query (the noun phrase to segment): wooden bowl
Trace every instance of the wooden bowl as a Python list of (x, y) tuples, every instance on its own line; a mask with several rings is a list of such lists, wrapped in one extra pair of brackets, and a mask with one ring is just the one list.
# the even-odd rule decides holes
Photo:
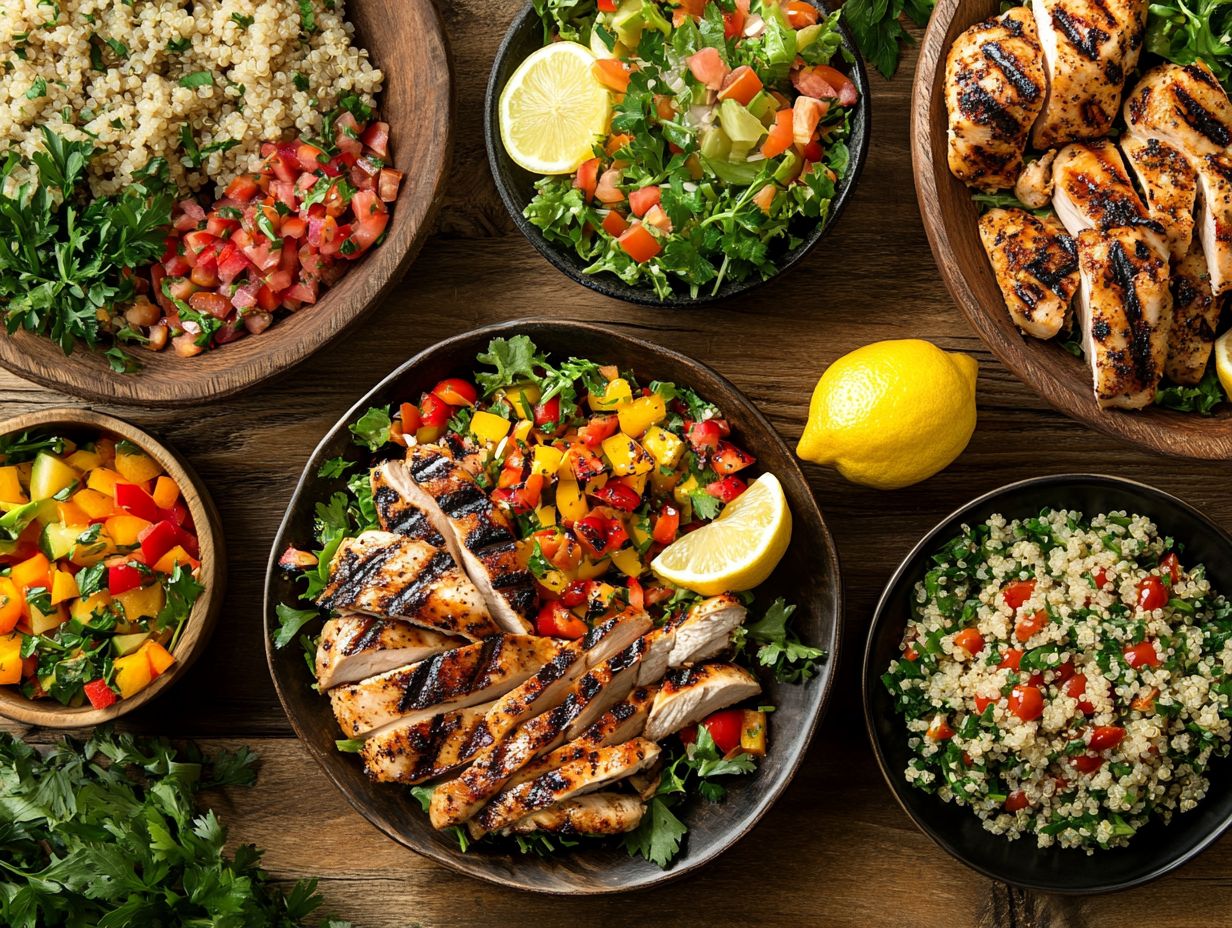
[(21, 723), (56, 728), (85, 728), (111, 721), (140, 707), (155, 698), (183, 675), (203, 650), (216, 623), (222, 602), (225, 583), (226, 563), (219, 516), (200, 479), (187, 463), (149, 434), (122, 420), (86, 409), (65, 407), (48, 409), (17, 416), (0, 422), (0, 436), (46, 425), (61, 428), (70, 435), (107, 433), (135, 444), (156, 461), (178, 484), (198, 535), (201, 565), (198, 579), (206, 588), (194, 605), (174, 650), (175, 663), (143, 690), (104, 709), (95, 709), (87, 705), (75, 708), (66, 707), (51, 699), (34, 701), (27, 699), (11, 686), (0, 686), (0, 715)]
[[(552, 265), (576, 282), (609, 297), (644, 305), (674, 307), (696, 306), (741, 294), (781, 275), (804, 257), (835, 223), (855, 190), (867, 156), (871, 127), (871, 102), (867, 75), (862, 58), (843, 21), (838, 25), (845, 46), (855, 59), (849, 74), (860, 95), (853, 117), (849, 144), (851, 159), (847, 176), (840, 181), (826, 221), (809, 226), (806, 220), (796, 221), (790, 230), (803, 241), (792, 250), (780, 249), (777, 272), (771, 278), (724, 282), (716, 295), (704, 286), (694, 298), (681, 288), (661, 300), (650, 285), (632, 286), (610, 273), (598, 275), (582, 273), (589, 263), (579, 258), (576, 253), (544, 238), (541, 230), (522, 215), (535, 193), (534, 184), (540, 178), (515, 164), (506, 153), (500, 137), (498, 112), (500, 92), (523, 60), (543, 45), (543, 31), (534, 5), (528, 3), (512, 22), (496, 55), (487, 88), (484, 115), (484, 132), (490, 167), (500, 196), (514, 222), (526, 238)], [(819, 0), (808, 0), (824, 12), (828, 12)]]
[(1118, 510), (1145, 515), (1156, 523), (1161, 533), (1184, 544), (1185, 564), (1205, 564), (1213, 590), (1232, 592), (1232, 537), (1212, 520), (1182, 501), (1153, 487), (1112, 476), (1062, 474), (1029, 479), (999, 488), (976, 499), (951, 514), (926, 534), (899, 566), (883, 592), (868, 632), (862, 682), (866, 726), (882, 773), (903, 810), (925, 834), (956, 859), (989, 878), (1039, 892), (1081, 894), (1122, 890), (1157, 878), (1187, 862), (1219, 838), (1232, 823), (1232, 761), (1213, 756), (1208, 772), (1210, 787), (1206, 796), (1190, 811), (1174, 815), (1169, 825), (1154, 817), (1123, 847), (1097, 851), (1091, 856), (1081, 849), (1037, 848), (1031, 835), (1011, 841), (987, 831), (971, 809), (947, 802), (908, 783), (904, 774), (910, 755), (905, 724), (881, 678), (891, 660), (899, 657), (902, 634), (912, 614), (915, 585), (933, 565), (932, 554), (967, 525), (977, 525), (997, 513), (1008, 519), (1036, 517), (1043, 507), (1081, 511), (1087, 516)]
[(313, 306), (285, 316), (259, 336), (250, 336), (186, 360), (169, 349), (157, 353), (133, 349), (143, 368), (132, 375), (112, 372), (101, 351), (90, 352), (79, 346), (68, 357), (46, 337), (25, 332), (8, 335), (0, 328), (0, 366), (43, 385), (98, 401), (164, 406), (186, 406), (230, 396), (287, 371), (325, 346), (366, 315), (401, 278), (418, 252), (439, 205), (451, 148), (453, 99), (450, 64), (441, 24), (435, 5), (427, 0), (393, 3), (376, 0), (350, 0), (346, 14), (355, 27), (357, 43), (368, 49), (373, 63), (384, 71), (385, 81), (378, 103), (381, 117), (390, 124), (393, 165), (406, 176), (393, 210), (387, 239), (354, 267)]
[[(423, 352), (393, 372), (349, 410), (319, 444), (307, 464), (273, 545), (265, 589), (266, 648), (269, 665), (282, 705), (303, 744), (355, 809), (385, 834), (414, 851), (467, 875), (505, 886), (554, 894), (604, 894), (659, 885), (702, 867), (746, 834), (784, 789), (798, 767), (826, 704), (838, 666), (842, 592), (835, 548), (811, 492), (790, 451), (765, 418), (734, 385), (704, 365), (663, 348), (597, 326), (579, 323), (521, 320), (482, 328), (443, 342)], [(728, 798), (722, 803), (691, 802), (680, 815), (690, 829), (681, 855), (667, 872), (627, 854), (616, 842), (587, 842), (553, 856), (513, 855), (476, 847), (462, 854), (452, 836), (436, 832), (405, 787), (370, 782), (355, 756), (337, 752), (334, 741), (341, 736), (327, 699), (315, 691), (298, 643), (275, 651), (269, 636), (279, 625), (274, 608), (281, 602), (298, 606), (295, 584), (275, 563), (287, 544), (312, 548), (314, 503), (339, 489), (339, 481), (318, 478), (320, 463), (337, 456), (360, 460), (347, 426), (369, 406), (400, 403), (448, 376), (471, 375), (476, 354), (485, 350), (492, 337), (526, 334), (557, 359), (574, 355), (599, 359), (636, 371), (639, 377), (686, 384), (724, 409), (741, 444), (781, 480), (794, 516), (793, 540), (788, 554), (757, 597), (760, 608), (780, 594), (798, 605), (794, 624), (803, 641), (825, 648), (830, 655), (819, 676), (802, 685), (782, 685), (763, 677), (767, 700), (779, 706), (770, 721), (770, 750), (753, 775), (730, 778)]]
[(1138, 411), (1102, 410), (1094, 400), (1088, 366), (1058, 345), (1022, 335), (1011, 320), (977, 232), (979, 211), (968, 188), (950, 174), (947, 163), (947, 122), (943, 91), (945, 58), (954, 39), (969, 26), (999, 12), (998, 0), (939, 0), (924, 38), (914, 82), (911, 118), (912, 153), (917, 196), (930, 245), (951, 296), (990, 350), (1025, 383), (1054, 408), (1098, 430), (1152, 450), (1176, 456), (1216, 460), (1232, 460), (1232, 406), (1225, 404), (1211, 418), (1154, 406)]

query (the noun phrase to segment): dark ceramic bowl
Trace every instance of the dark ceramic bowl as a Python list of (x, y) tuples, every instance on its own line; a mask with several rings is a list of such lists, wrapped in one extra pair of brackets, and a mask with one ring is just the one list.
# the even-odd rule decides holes
[[(708, 863), (748, 832), (782, 792), (800, 764), (829, 697), (837, 666), (841, 618), (841, 586), (836, 552), (812, 494), (789, 449), (758, 410), (731, 383), (707, 367), (666, 349), (591, 324), (521, 320), (482, 328), (437, 344), (399, 367), (347, 412), (324, 438), (307, 463), (275, 541), (266, 577), (265, 606), (267, 660), (284, 710), (307, 749), (356, 810), (395, 841), (457, 871), (498, 884), (547, 893), (594, 894), (646, 888), (677, 878)], [(338, 481), (318, 477), (321, 462), (337, 456), (359, 458), (347, 426), (371, 405), (395, 405), (418, 395), (446, 376), (471, 375), (476, 354), (485, 351), (492, 337), (526, 334), (553, 357), (586, 356), (635, 371), (640, 378), (685, 383), (724, 410), (740, 443), (758, 458), (758, 467), (776, 474), (784, 487), (794, 518), (792, 543), (782, 563), (758, 592), (758, 608), (781, 596), (799, 606), (793, 622), (803, 641), (826, 649), (830, 656), (819, 676), (802, 685), (781, 685), (763, 676), (765, 699), (779, 707), (770, 720), (770, 747), (754, 774), (732, 778), (727, 798), (721, 803), (690, 802), (680, 814), (689, 829), (681, 855), (667, 871), (627, 854), (616, 841), (588, 842), (545, 858), (474, 846), (464, 855), (450, 835), (435, 832), (406, 787), (369, 782), (355, 756), (335, 750), (339, 731), (326, 698), (317, 693), (297, 642), (275, 651), (269, 633), (279, 625), (274, 611), (278, 603), (297, 604), (294, 584), (275, 564), (287, 543), (312, 548), (314, 504), (338, 489)]]
[[(588, 264), (567, 248), (548, 241), (537, 227), (524, 217), (523, 211), (534, 195), (534, 184), (540, 177), (521, 168), (508, 157), (500, 137), (498, 111), (500, 92), (523, 60), (544, 44), (542, 26), (533, 6), (529, 4), (515, 17), (496, 55), (486, 91), (484, 127), (489, 163), (500, 195), (517, 227), (551, 264), (575, 281), (606, 296), (644, 305), (684, 307), (709, 303), (746, 292), (767, 281), (758, 278), (740, 282), (726, 281), (714, 295), (704, 287), (695, 298), (679, 287), (665, 299), (659, 299), (652, 287), (630, 286), (609, 272), (598, 275), (582, 273)], [(803, 240), (796, 248), (782, 251), (775, 260), (779, 271), (768, 280), (777, 278), (807, 254), (835, 223), (853, 193), (866, 160), (870, 131), (870, 97), (866, 69), (846, 26), (840, 23), (842, 40), (856, 62), (849, 67), (839, 59), (833, 63), (847, 70), (860, 95), (852, 120), (852, 133), (848, 141), (851, 159), (847, 174), (839, 183), (827, 219), (819, 225), (800, 219), (790, 230)], [(824, 6), (816, 0), (808, 0), (824, 12)]]
[(1232, 592), (1232, 536), (1188, 504), (1152, 487), (1119, 478), (1094, 475), (1053, 475), (1014, 483), (984, 495), (947, 517), (919, 542), (895, 572), (879, 602), (868, 637), (863, 670), (863, 696), (867, 727), (881, 770), (901, 806), (923, 832), (961, 862), (989, 877), (1028, 889), (1052, 893), (1081, 894), (1122, 890), (1158, 878), (1191, 859), (1217, 839), (1232, 821), (1232, 760), (1216, 759), (1211, 768), (1209, 793), (1194, 810), (1175, 815), (1169, 825), (1153, 819), (1123, 848), (1097, 850), (1092, 856), (1078, 849), (1039, 849), (1028, 835), (1012, 841), (985, 831), (975, 813), (908, 785), (902, 774), (910, 758), (904, 724), (880, 678), (897, 654), (909, 614), (913, 586), (925, 574), (934, 551), (959, 532), (962, 524), (975, 525), (998, 513), (1009, 519), (1038, 515), (1043, 507), (1075, 509), (1088, 516), (1119, 509), (1150, 517), (1164, 536), (1170, 535), (1185, 545), (1185, 564), (1205, 563), (1213, 589)]

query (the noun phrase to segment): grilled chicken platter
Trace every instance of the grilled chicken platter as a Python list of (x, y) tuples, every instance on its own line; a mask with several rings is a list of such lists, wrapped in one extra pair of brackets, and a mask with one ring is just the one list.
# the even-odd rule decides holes
[[(322, 698), (327, 698), (339, 728), (339, 742), (377, 783), (406, 786), (437, 829), (453, 831), (463, 849), (479, 840), (541, 851), (586, 836), (623, 836), (628, 849), (666, 867), (687, 828), (672, 810), (684, 793), (720, 800), (724, 778), (753, 771), (768, 747), (763, 677), (801, 682), (813, 676), (826, 655), (798, 640), (787, 624), (793, 608), (779, 599), (750, 622), (756, 596), (746, 562), (728, 586), (716, 565), (732, 547), (731, 526), (751, 524), (783, 494), (772, 474), (749, 480), (757, 460), (738, 446), (721, 411), (685, 387), (654, 382), (642, 387), (631, 373), (576, 357), (555, 365), (524, 336), (494, 340), (469, 377), (448, 378), (400, 409), (371, 409), (352, 426), (361, 459), (328, 461), (322, 473), (346, 487), (318, 505), (318, 550), (287, 549), (279, 564), (306, 583), (307, 610), (282, 605), (276, 646), (288, 645), (309, 621), (323, 619), (318, 634), (301, 636)], [(772, 520), (762, 579), (773, 569), (790, 535), (790, 512), (784, 508)]]
[(1187, 64), (1155, 61), (1143, 52), (1149, 4), (1144, 0), (1033, 0), (968, 28), (950, 46), (945, 75), (949, 167), (986, 209), (980, 220), (980, 236), (1013, 323), (1027, 336), (1058, 341), (1087, 360), (1096, 401), (1102, 408), (1137, 410), (1155, 403), (1206, 413), (1225, 399), (1212, 359), (1217, 338), (1229, 325), (1224, 310), (1232, 284), (1232, 104), (1224, 87), (1201, 59)]

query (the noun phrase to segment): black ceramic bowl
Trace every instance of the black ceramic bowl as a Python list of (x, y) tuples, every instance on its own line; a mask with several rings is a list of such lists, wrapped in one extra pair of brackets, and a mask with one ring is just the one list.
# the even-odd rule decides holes
[[(760, 278), (739, 282), (727, 281), (713, 294), (704, 287), (695, 298), (680, 287), (665, 299), (659, 299), (652, 287), (629, 286), (612, 273), (597, 275), (582, 273), (587, 264), (570, 250), (547, 240), (538, 228), (522, 215), (533, 196), (537, 176), (519, 167), (508, 156), (501, 141), (498, 120), (499, 96), (508, 80), (524, 59), (543, 45), (542, 24), (532, 5), (528, 5), (516, 16), (496, 54), (486, 92), (484, 122), (485, 138), (490, 165), (500, 196), (518, 228), (551, 264), (575, 281), (606, 296), (644, 305), (682, 307), (704, 304), (746, 292), (766, 282)], [(803, 240), (794, 250), (782, 250), (776, 260), (779, 272), (769, 279), (776, 279), (808, 253), (835, 223), (855, 189), (867, 155), (870, 132), (870, 97), (866, 69), (846, 26), (840, 23), (841, 38), (856, 62), (849, 67), (839, 59), (833, 63), (848, 72), (859, 93), (849, 143), (851, 160), (846, 176), (840, 180), (827, 220), (819, 226), (800, 219), (791, 231)], [(810, 0), (816, 6), (826, 12), (822, 3)]]
[(1188, 861), (1217, 839), (1232, 821), (1232, 759), (1216, 759), (1211, 767), (1209, 793), (1194, 810), (1175, 815), (1168, 826), (1155, 819), (1133, 837), (1127, 847), (1096, 851), (1092, 856), (1075, 849), (1039, 849), (1028, 835), (1012, 841), (985, 831), (975, 813), (908, 785), (902, 774), (909, 760), (905, 726), (880, 678), (890, 661), (899, 655), (899, 643), (910, 613), (910, 599), (915, 583), (926, 573), (932, 553), (960, 531), (961, 524), (976, 525), (997, 512), (1009, 519), (1038, 515), (1043, 507), (1074, 509), (1090, 516), (1115, 509), (1144, 515), (1156, 522), (1162, 535), (1172, 536), (1184, 545), (1185, 564), (1205, 563), (1213, 589), (1232, 593), (1232, 536), (1191, 506), (1153, 487), (1113, 477), (1090, 475), (1054, 475), (1014, 483), (980, 497), (946, 518), (919, 542), (894, 574), (879, 602), (868, 637), (863, 670), (863, 694), (867, 728), (882, 772), (901, 806), (923, 832), (961, 862), (991, 878), (1029, 889), (1055, 893), (1078, 894), (1121, 890), (1155, 879)]
[[(345, 414), (323, 438), (306, 465), (272, 548), (265, 589), (266, 656), (281, 703), (301, 741), (353, 807), (387, 835), (413, 850), (465, 874), (514, 888), (560, 894), (597, 894), (652, 887), (691, 872), (715, 858), (747, 833), (781, 794), (799, 766), (830, 695), (839, 657), (841, 586), (836, 552), (813, 496), (790, 450), (752, 403), (729, 382), (704, 365), (662, 348), (594, 325), (522, 320), (482, 328), (434, 345), (392, 372)], [(759, 607), (780, 596), (799, 606), (792, 623), (804, 642), (827, 649), (830, 656), (817, 677), (802, 685), (780, 684), (763, 675), (764, 700), (778, 706), (770, 721), (770, 748), (752, 775), (731, 778), (727, 797), (720, 803), (693, 801), (679, 814), (690, 829), (681, 855), (666, 872), (640, 858), (631, 858), (616, 841), (582, 842), (578, 847), (543, 858), (479, 845), (462, 854), (453, 836), (435, 831), (406, 787), (369, 782), (357, 757), (335, 750), (339, 732), (327, 699), (315, 691), (298, 642), (275, 650), (269, 634), (280, 625), (274, 611), (278, 603), (296, 604), (296, 584), (276, 563), (288, 543), (312, 548), (314, 505), (338, 489), (338, 481), (319, 477), (320, 464), (333, 457), (359, 458), (347, 426), (372, 405), (394, 405), (419, 395), (444, 377), (471, 374), (476, 354), (485, 351), (492, 337), (525, 334), (554, 357), (587, 356), (634, 371), (640, 378), (686, 384), (723, 409), (742, 445), (757, 457), (759, 467), (779, 477), (793, 514), (793, 540), (782, 562), (757, 593)]]

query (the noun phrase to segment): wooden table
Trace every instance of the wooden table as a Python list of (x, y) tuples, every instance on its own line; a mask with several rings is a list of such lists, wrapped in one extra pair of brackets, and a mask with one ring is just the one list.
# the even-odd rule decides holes
[[(152, 430), (190, 458), (210, 488), (222, 514), (230, 555), (230, 584), (218, 630), (200, 662), (167, 695), (129, 718), (132, 730), (252, 745), (263, 758), (258, 786), (211, 797), (235, 841), (263, 845), (266, 865), (280, 880), (320, 874), (328, 910), (364, 926), (635, 926), (708, 924), (709, 928), (807, 924), (834, 926), (1121, 926), (1149, 916), (1160, 927), (1222, 924), (1232, 909), (1232, 839), (1226, 838), (1180, 872), (1146, 888), (1109, 897), (1066, 899), (1016, 891), (968, 872), (918, 832), (893, 800), (874, 763), (861, 720), (857, 671), (875, 599), (897, 562), (936, 520), (975, 495), (1012, 480), (1044, 473), (1098, 471), (1143, 480), (1179, 495), (1232, 527), (1226, 467), (1155, 457), (1092, 432), (1052, 412), (993, 359), (962, 320), (940, 283), (917, 213), (907, 141), (912, 52), (894, 82), (873, 77), (873, 145), (860, 189), (833, 233), (795, 271), (745, 300), (692, 312), (655, 311), (607, 300), (557, 274), (514, 229), (492, 186), (481, 139), (482, 98), (489, 63), (515, 5), (487, 0), (454, 0), (442, 5), (453, 48), (458, 105), (454, 166), (436, 231), (398, 291), (359, 329), (280, 381), (238, 399), (179, 412), (116, 408), (108, 409)], [(295, 740), (270, 685), (261, 637), (261, 592), (268, 547), (304, 461), (324, 431), (367, 389), (407, 357), (440, 339), (491, 321), (538, 315), (608, 323), (702, 359), (740, 385), (793, 443), (802, 429), (811, 388), (828, 362), (874, 339), (921, 337), (980, 358), (979, 427), (967, 451), (950, 469), (922, 485), (890, 494), (859, 488), (818, 467), (807, 471), (839, 548), (847, 594), (846, 632), (834, 700), (798, 777), (754, 832), (707, 870), (659, 892), (591, 901), (539, 897), (502, 890), (452, 874), (385, 839), (346, 804)], [(5, 414), (75, 401), (0, 372), (0, 410)]]

